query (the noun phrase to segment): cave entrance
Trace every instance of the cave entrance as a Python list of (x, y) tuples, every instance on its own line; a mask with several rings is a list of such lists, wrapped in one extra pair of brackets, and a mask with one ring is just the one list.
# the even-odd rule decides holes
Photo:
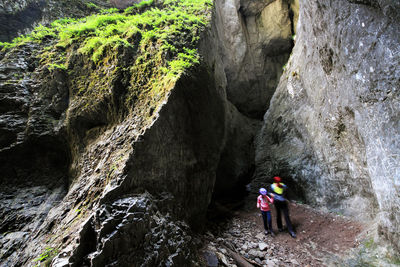
[[(248, 200), (247, 199), (249, 195), (250, 191), (250, 183), (254, 174), (254, 165), (252, 165), (248, 172), (241, 176), (236, 180), (232, 183), (228, 182), (230, 181), (224, 172), (220, 168), (217, 174), (217, 179), (211, 201), (208, 209), (207, 216), (207, 220), (210, 222), (217, 223), (225, 220), (229, 220), (235, 212), (244, 208)], [(225, 179), (220, 179), (223, 175)]]

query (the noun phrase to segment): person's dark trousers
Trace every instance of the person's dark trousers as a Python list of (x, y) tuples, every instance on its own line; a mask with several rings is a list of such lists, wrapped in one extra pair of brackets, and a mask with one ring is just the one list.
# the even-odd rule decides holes
[(281, 211), (282, 211), (284, 215), (287, 227), (290, 233), (294, 233), (292, 225), (290, 220), (287, 202), (285, 201), (279, 201), (275, 200), (274, 203), (276, 209), (277, 215), (276, 213), (277, 219), (277, 225), (278, 229), (282, 230), (282, 226)]
[(270, 230), (268, 231), (272, 232), (272, 226), (271, 211), (261, 211), (264, 225), (265, 232), (266, 231)]

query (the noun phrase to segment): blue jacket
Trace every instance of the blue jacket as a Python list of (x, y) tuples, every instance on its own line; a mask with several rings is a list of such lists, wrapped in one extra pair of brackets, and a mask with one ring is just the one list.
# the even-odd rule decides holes
[(283, 187), (279, 187), (277, 183), (272, 183), (270, 187), (272, 192), (273, 192), (275, 196), (274, 199), (276, 201), (286, 201), (285, 194), (287, 187), (284, 183), (280, 183), (280, 185)]

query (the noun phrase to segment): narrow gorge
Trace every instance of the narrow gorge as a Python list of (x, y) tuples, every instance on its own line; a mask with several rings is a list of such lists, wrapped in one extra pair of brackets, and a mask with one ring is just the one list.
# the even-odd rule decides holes
[[(387, 0), (354, 1), (350, 0), (92, 0), (22, 0), (16, 1), (0, 0), (0, 266), (306, 266), (397, 266), (400, 262), (400, 2)], [(253, 215), (259, 188), (268, 186), (278, 174), (290, 188), (291, 207), (298, 230), (298, 239), (288, 241), (283, 235), (264, 241), (259, 217)], [(313, 234), (317, 236), (335, 228), (337, 238), (350, 238), (341, 250), (336, 248), (326, 254), (319, 243), (308, 242), (309, 250), (320, 254), (301, 259), (297, 249), (316, 219), (322, 224)], [(244, 234), (289, 250), (275, 256), (272, 249), (251, 253)], [(367, 257), (366, 249), (380, 256)]]

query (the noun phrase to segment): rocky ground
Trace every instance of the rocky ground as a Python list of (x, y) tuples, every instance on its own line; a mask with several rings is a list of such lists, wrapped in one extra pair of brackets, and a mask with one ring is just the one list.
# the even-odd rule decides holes
[[(290, 206), (290, 215), (297, 233), (297, 238), (292, 238), (287, 231), (277, 232), (275, 212), (273, 210), (273, 225), (275, 232), (275, 237), (264, 234), (262, 220), (260, 213), (257, 209), (240, 209), (232, 212), (232, 219), (222, 220), (216, 223), (210, 223), (209, 230), (204, 237), (205, 242), (202, 251), (204, 257), (205, 265), (210, 266), (333, 266), (346, 264), (344, 259), (354, 257), (353, 252), (359, 247), (367, 232), (367, 226), (340, 215), (318, 211), (306, 205), (292, 202)], [(227, 207), (222, 205), (217, 208), (219, 214), (223, 216), (228, 213)], [(213, 221), (218, 218), (214, 216)], [(359, 263), (354, 262), (355, 266)]]

